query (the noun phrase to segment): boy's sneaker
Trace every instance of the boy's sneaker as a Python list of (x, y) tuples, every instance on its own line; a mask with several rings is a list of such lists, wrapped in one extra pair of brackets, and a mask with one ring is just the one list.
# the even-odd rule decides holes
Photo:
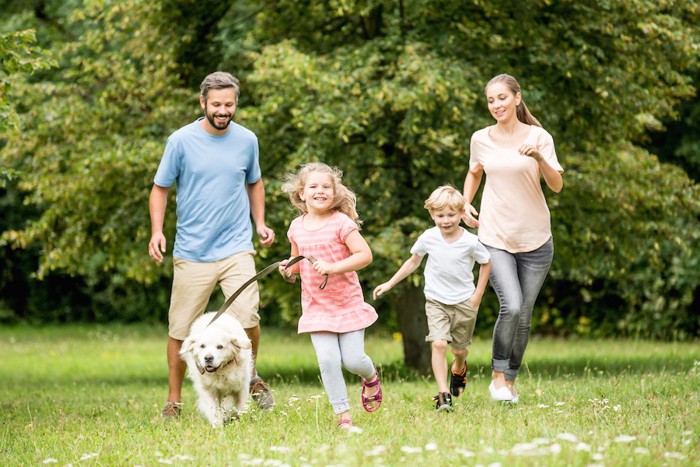
[(436, 402), (436, 411), (440, 412), (443, 411), (452, 411), (453, 409), (452, 402), (452, 398), (451, 394), (446, 392), (442, 392), (433, 398)]
[(460, 397), (464, 390), (466, 386), (467, 380), (467, 366), (466, 361), (464, 367), (460, 373), (456, 374), (450, 370), (450, 390), (451, 394), (455, 397)]

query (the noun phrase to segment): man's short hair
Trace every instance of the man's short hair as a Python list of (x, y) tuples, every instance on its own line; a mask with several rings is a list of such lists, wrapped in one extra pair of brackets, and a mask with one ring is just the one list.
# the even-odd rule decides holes
[(216, 71), (206, 76), (200, 85), (201, 95), (206, 102), (209, 90), (212, 89), (220, 89), (233, 88), (235, 91), (237, 101), (240, 93), (240, 87), (238, 79), (229, 73), (220, 71)]

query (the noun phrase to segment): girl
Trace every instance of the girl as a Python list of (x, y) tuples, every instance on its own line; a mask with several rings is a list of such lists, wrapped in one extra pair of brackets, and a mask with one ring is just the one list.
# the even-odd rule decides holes
[(338, 418), (337, 427), (348, 430), (354, 426), (349, 413), (350, 407), (342, 367), (362, 377), (362, 407), (369, 412), (377, 411), (382, 401), (382, 392), (378, 373), (372, 361), (364, 352), (364, 330), (378, 318), (375, 309), (365, 302), (356, 271), (372, 263), (372, 252), (360, 233), (355, 194), (342, 184), (342, 171), (322, 163), (311, 163), (302, 167), (298, 173), (289, 175), (282, 188), (301, 215), (292, 221), (287, 234), (291, 244), (291, 257), (302, 255), (309, 260), (300, 262), (287, 269), (287, 260), (281, 262), (279, 271), (288, 282), (295, 282), (295, 273), (300, 273), (302, 285), (302, 314), (298, 326), (298, 333), (309, 332), (317, 355), (323, 384), (334, 411)]
[[(466, 200), (465, 221), (469, 227), (479, 227), (478, 236), (491, 255), (492, 265), (490, 280), (499, 300), (500, 308), (493, 335), (491, 396), (493, 400), (518, 402), (518, 394), (514, 386), (529, 338), (532, 313), (537, 296), (548, 272), (553, 256), (553, 244), (550, 222), (550, 215), (540, 183), (540, 176), (554, 193), (561, 191), (563, 170), (557, 159), (552, 137), (530, 113), (523, 100), (518, 82), (511, 75), (501, 74), (490, 80), (485, 89), (489, 109), (496, 123), (475, 132), (471, 137), (469, 170), (465, 180), (464, 195)], [(471, 204), (484, 173), (487, 175), (481, 203), (480, 222), (475, 217), (478, 213)]]

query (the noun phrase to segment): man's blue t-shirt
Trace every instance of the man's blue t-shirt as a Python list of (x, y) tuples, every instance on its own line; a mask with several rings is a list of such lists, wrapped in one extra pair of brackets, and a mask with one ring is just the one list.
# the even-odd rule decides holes
[(197, 262), (213, 262), (241, 252), (253, 251), (250, 206), (246, 185), (257, 182), (261, 176), (257, 138), (254, 133), (231, 121), (227, 134), (217, 137), (206, 132), (200, 125), (202, 118), (177, 130), (168, 138), (164, 152), (154, 180), (155, 185), (169, 188), (174, 182), (177, 186), (177, 231), (173, 253), (175, 257)]

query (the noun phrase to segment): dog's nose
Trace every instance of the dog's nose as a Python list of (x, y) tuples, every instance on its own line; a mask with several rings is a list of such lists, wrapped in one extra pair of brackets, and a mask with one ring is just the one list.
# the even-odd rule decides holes
[(206, 355), (204, 358), (205, 363), (210, 364), (213, 362), (214, 358), (212, 355)]

